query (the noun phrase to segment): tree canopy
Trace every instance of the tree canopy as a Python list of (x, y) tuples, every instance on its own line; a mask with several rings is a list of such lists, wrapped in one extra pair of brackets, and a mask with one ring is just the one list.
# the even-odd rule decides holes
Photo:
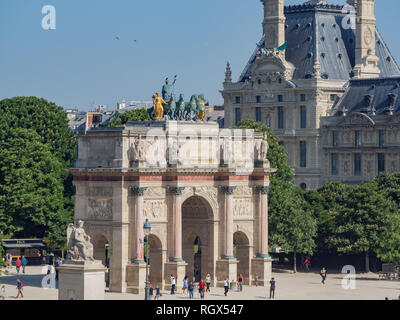
[(110, 121), (109, 126), (112, 127), (123, 125), (131, 121), (150, 121), (152, 120), (150, 114), (148, 110), (144, 108), (140, 108), (142, 109), (136, 109), (128, 111), (123, 113), (119, 113), (114, 119)]
[(70, 167), (75, 157), (75, 137), (68, 125), (68, 119), (62, 108), (48, 101), (34, 97), (18, 97), (0, 101), (0, 124), (2, 128), (0, 136), (0, 233), (7, 237), (43, 237), (48, 238), (52, 246), (61, 246), (65, 241), (67, 224), (73, 221), (73, 190), (71, 178), (66, 168)]
[[(314, 239), (316, 235), (316, 223), (311, 210), (307, 210), (307, 204), (301, 196), (300, 188), (294, 186), (294, 180), (292, 168), (287, 161), (287, 153), (283, 146), (279, 145), (279, 140), (272, 132), (269, 127), (253, 120), (244, 120), (239, 123), (238, 129), (254, 129), (255, 132), (266, 133), (269, 147), (267, 157), (270, 162), (272, 168), (276, 168), (277, 172), (271, 175), (270, 180), (270, 191), (268, 195), (269, 205), (269, 243), (273, 246), (280, 247), (285, 252), (290, 252), (294, 253), (294, 261), (297, 253), (312, 254), (315, 246)], [(296, 266), (294, 263), (294, 271), (296, 271)]]

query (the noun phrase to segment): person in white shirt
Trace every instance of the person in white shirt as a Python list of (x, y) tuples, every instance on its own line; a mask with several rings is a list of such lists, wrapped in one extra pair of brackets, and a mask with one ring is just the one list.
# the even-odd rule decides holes
[(175, 293), (175, 287), (176, 285), (175, 278), (171, 273), (171, 295), (174, 295)]
[(225, 278), (224, 283), (224, 288), (225, 292), (224, 293), (226, 297), (229, 290), (229, 283), (228, 279)]

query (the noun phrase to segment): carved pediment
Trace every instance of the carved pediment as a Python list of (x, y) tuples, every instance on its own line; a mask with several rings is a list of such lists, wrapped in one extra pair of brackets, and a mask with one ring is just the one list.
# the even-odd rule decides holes
[(353, 113), (343, 118), (343, 120), (337, 124), (341, 126), (354, 125), (375, 125), (375, 124), (374, 120), (369, 117), (368, 115), (361, 113)]
[(293, 65), (282, 58), (282, 56), (272, 53), (271, 54), (265, 55), (257, 58), (255, 62), (252, 74), (253, 79), (259, 76), (263, 77), (264, 76), (270, 77), (272, 81), (277, 81), (280, 79), (284, 80), (288, 80), (292, 79), (293, 73), (295, 69)]

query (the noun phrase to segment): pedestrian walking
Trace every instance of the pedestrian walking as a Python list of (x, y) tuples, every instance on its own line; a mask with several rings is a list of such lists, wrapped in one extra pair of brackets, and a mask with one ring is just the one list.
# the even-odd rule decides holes
[(22, 264), (22, 263), (19, 257), (18, 257), (16, 261), (16, 270), (18, 274), (20, 272), (20, 268)]
[(229, 282), (225, 277), (224, 284), (224, 295), (227, 296), (229, 289)]
[(273, 299), (274, 299), (275, 292), (276, 286), (276, 282), (274, 278), (272, 278), (270, 282), (270, 297), (268, 298)]
[(204, 281), (202, 280), (200, 280), (199, 285), (198, 283), (200, 298), (203, 299), (204, 299), (204, 294), (206, 285)]
[(327, 275), (327, 272), (325, 268), (323, 267), (320, 272), (320, 274), (322, 278), (322, 284), (325, 284), (326, 279)]
[(22, 294), (23, 286), (24, 286), (22, 282), (22, 280), (21, 282), (18, 278), (17, 281), (17, 291), (18, 289), (17, 297), (15, 298), (19, 298), (20, 294), (23, 299), (23, 292)]
[(58, 280), (58, 272), (57, 267), (61, 266), (61, 260), (58, 256), (55, 262), (56, 268), (56, 280)]
[(183, 281), (183, 294), (185, 294), (188, 289), (188, 278), (186, 275)]
[(206, 279), (206, 292), (210, 292), (211, 278), (210, 274), (207, 274)]
[(239, 274), (238, 281), (238, 291), (240, 291), (241, 292), (243, 288), (243, 283), (244, 279), (242, 274)]
[(24, 256), (24, 254), (21, 259), (23, 273), (25, 274), (25, 269), (27, 265), (28, 261), (27, 260)]
[(309, 272), (310, 270), (310, 260), (307, 258), (306, 258), (304, 263), (306, 268), (306, 271)]
[(152, 297), (153, 295), (154, 288), (153, 288), (151, 283), (149, 283), (149, 296)]
[(256, 287), (258, 287), (258, 283), (259, 279), (257, 274), (255, 277), (255, 283)]
[(175, 276), (174, 278), (173, 274), (171, 274), (171, 279), (170, 277), (171, 281), (171, 295), (174, 295), (175, 293), (175, 289), (176, 283)]
[(155, 295), (154, 300), (159, 300), (161, 295), (160, 288), (158, 284), (155, 289), (156, 293), (155, 291)]
[(3, 285), (1, 286), (0, 295), (0, 299), (5, 300), (5, 296), (6, 292), (5, 289), (5, 285)]
[(9, 267), (11, 270), (12, 266), (12, 257), (11, 253), (7, 253), (8, 268)]
[(193, 284), (190, 280), (188, 287), (189, 295), (189, 299), (193, 299), (193, 296), (194, 288)]

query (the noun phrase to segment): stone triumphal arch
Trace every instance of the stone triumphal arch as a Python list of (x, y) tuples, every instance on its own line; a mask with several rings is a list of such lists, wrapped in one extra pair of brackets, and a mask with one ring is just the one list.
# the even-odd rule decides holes
[[(271, 260), (268, 254), (268, 195), (270, 174), (274, 172), (266, 158), (268, 147), (265, 137), (250, 130), (219, 129), (216, 123), (179, 122), (175, 121), (132, 122), (116, 128), (95, 128), (77, 136), (78, 144), (78, 155), (74, 168), (70, 168), (76, 189), (75, 206), (75, 220), (84, 220), (86, 232), (92, 237), (96, 256), (105, 262), (105, 245), (109, 248), (110, 290), (116, 292), (127, 292), (138, 293), (144, 290), (147, 258), (150, 265), (149, 278), (153, 285), (170, 288), (170, 275), (174, 274), (180, 284), (185, 275), (196, 281), (210, 273), (213, 285), (222, 286), (225, 278), (236, 279), (239, 273), (244, 275), (247, 284), (258, 274), (261, 285), (268, 282), (271, 272)], [(144, 239), (143, 226), (145, 219), (149, 219), (152, 229), (148, 239)], [(145, 250), (144, 242), (149, 243), (150, 250)]]

